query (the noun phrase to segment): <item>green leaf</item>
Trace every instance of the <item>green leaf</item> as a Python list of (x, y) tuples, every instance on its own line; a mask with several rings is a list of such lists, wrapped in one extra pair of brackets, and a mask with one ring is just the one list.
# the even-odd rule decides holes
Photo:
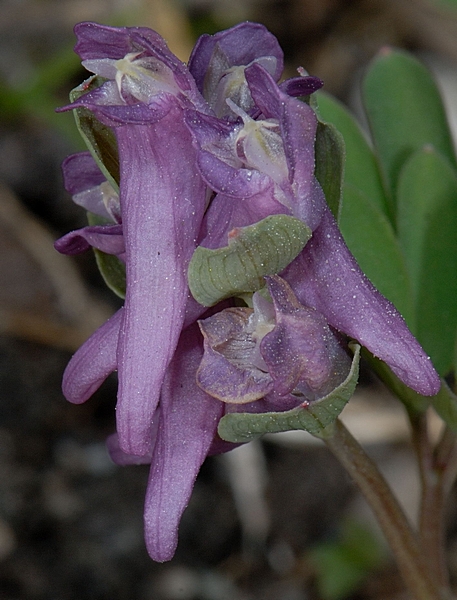
[(344, 193), (339, 225), (345, 241), (362, 269), (379, 291), (391, 300), (409, 324), (413, 324), (413, 306), (411, 286), (403, 255), (390, 222), (386, 216), (375, 203), (371, 202), (363, 192), (351, 184), (347, 183), (344, 188)]
[(360, 346), (353, 343), (354, 355), (351, 368), (345, 381), (323, 398), (306, 406), (302, 406), (285, 412), (275, 412), (255, 414), (249, 413), (231, 413), (224, 416), (219, 422), (218, 431), (220, 437), (225, 440), (236, 443), (247, 442), (266, 433), (273, 433), (292, 430), (304, 430), (318, 437), (325, 437), (326, 433), (325, 429), (335, 421), (351, 397), (357, 384), (359, 368)]
[(315, 148), (315, 160), (316, 164), (315, 173), (317, 179), (321, 185), (328, 205), (334, 216), (338, 222), (339, 216), (344, 176), (345, 147), (343, 137), (335, 127), (331, 124), (319, 122), (317, 129)]
[[(126, 288), (126, 275), (125, 264), (117, 258), (117, 256), (105, 253), (97, 249), (93, 248), (98, 268), (107, 286), (118, 296), (123, 299), (125, 298)], [(96, 225), (113, 224), (97, 215), (88, 212), (87, 214), (89, 225)]]
[(381, 51), (372, 63), (363, 83), (363, 98), (376, 149), (378, 153), (384, 178), (388, 187), (394, 196), (402, 167), (412, 154), (427, 144), (431, 144), (455, 166), (455, 158), (452, 141), (441, 97), (434, 80), (429, 71), (418, 61), (406, 52), (387, 48)]
[(188, 272), (189, 288), (194, 298), (203, 306), (211, 306), (225, 298), (259, 290), (265, 285), (264, 276), (280, 273), (300, 253), (312, 235), (311, 230), (299, 219), (286, 215), (272, 215), (253, 225), (235, 229), (229, 233), (229, 246), (213, 250), (202, 247), (197, 247), (190, 262)]
[[(83, 139), (97, 164), (107, 180), (111, 183), (115, 190), (119, 189), (120, 174), (119, 171), (119, 158), (116, 138), (114, 132), (108, 127), (100, 122), (88, 109), (82, 108), (78, 108), (73, 111), (78, 129)], [(94, 76), (72, 90), (70, 94), (70, 100), (73, 102), (82, 95), (90, 90), (100, 86), (105, 81), (101, 78)]]
[(379, 170), (374, 153), (359, 125), (347, 108), (331, 96), (319, 91), (316, 95), (318, 99), (318, 113), (322, 121), (333, 124), (343, 136), (346, 153), (346, 160), (344, 168), (344, 181), (360, 190), (368, 199), (376, 205), (381, 212), (387, 213), (387, 203)]
[(431, 147), (426, 147), (413, 154), (402, 170), (398, 186), (398, 235), (411, 279), (416, 313), (416, 325), (413, 329), (420, 342), (431, 357), (436, 368), (441, 375), (447, 374), (453, 366), (455, 338), (457, 329), (457, 175), (445, 159)]

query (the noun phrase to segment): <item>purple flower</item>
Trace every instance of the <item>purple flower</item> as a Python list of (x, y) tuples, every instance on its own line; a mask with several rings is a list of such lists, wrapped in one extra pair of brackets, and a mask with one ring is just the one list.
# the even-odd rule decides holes
[(71, 194), (74, 202), (100, 218), (106, 225), (87, 226), (78, 230), (70, 232), (55, 242), (55, 247), (59, 252), (70, 255), (78, 254), (93, 247), (106, 253), (115, 255), (125, 262), (125, 246), (122, 231), (119, 200), (118, 194), (103, 176), (91, 155), (87, 151), (69, 156), (62, 165), (65, 189)]
[[(319, 400), (336, 388), (346, 377), (351, 366), (343, 333), (360, 341), (414, 389), (423, 394), (434, 394), (440, 383), (431, 364), (393, 306), (366, 279), (344, 243), (314, 175), (314, 146), (318, 120), (310, 106), (290, 96), (311, 94), (322, 82), (303, 75), (277, 85), (283, 66), (282, 52), (275, 38), (261, 25), (246, 23), (198, 41), (187, 68), (168, 49), (159, 34), (144, 28), (112, 28), (84, 22), (76, 27), (78, 51), (86, 68), (103, 79), (102, 85), (81, 95), (69, 108), (88, 108), (98, 120), (115, 131), (120, 161), (119, 193), (111, 187), (88, 153), (73, 155), (64, 165), (65, 184), (73, 199), (104, 222), (68, 234), (55, 244), (60, 251), (72, 254), (92, 246), (126, 261), (126, 303), (73, 356), (64, 374), (63, 392), (73, 403), (85, 402), (111, 372), (118, 370), (117, 434), (108, 441), (111, 457), (119, 464), (151, 463), (145, 510), (145, 537), (150, 556), (157, 561), (169, 560), (176, 549), (178, 524), (205, 456), (235, 447), (217, 437), (219, 419), (229, 412), (281, 412)], [(278, 213), (301, 219), (312, 231), (311, 239), (283, 273), (266, 278), (267, 290), (252, 295), (253, 308), (235, 306), (226, 299), (208, 310), (189, 295), (187, 267), (198, 244), (213, 250), (227, 245), (236, 230)]]
[[(191, 106), (205, 111), (209, 110), (186, 67), (172, 55), (159, 35), (147, 29), (127, 28), (117, 29), (84, 22), (75, 28), (79, 40), (76, 47), (85, 67), (108, 80), (101, 86), (80, 97), (71, 107), (84, 107), (92, 111), (98, 119), (115, 130), (120, 159), (120, 208), (125, 255), (127, 284), (125, 303), (121, 321), (116, 363), (119, 379), (117, 426), (121, 448), (128, 453), (142, 455), (150, 450), (150, 424), (158, 403), (162, 383), (167, 367), (173, 356), (183, 324), (188, 293), (187, 266), (193, 252), (206, 204), (206, 186), (195, 168), (194, 151), (190, 135), (183, 121), (183, 109)], [(75, 244), (93, 243), (100, 230), (89, 229), (79, 233)]]
[(197, 372), (197, 383), (210, 395), (226, 403), (243, 404), (264, 398), (268, 400), (270, 393), (281, 400), (283, 406), (305, 404), (322, 398), (341, 384), (348, 374), (351, 365), (351, 361), (340, 340), (329, 327), (324, 317), (314, 309), (301, 305), (288, 284), (278, 276), (268, 278), (268, 289), (273, 300), (272, 304), (257, 293), (253, 297), (254, 308), (229, 308), (199, 322), (204, 338), (204, 356)]
[(440, 381), (434, 367), (394, 306), (378, 292), (362, 272), (345, 244), (314, 175), (314, 143), (317, 124), (316, 116), (309, 106), (284, 94), (267, 71), (258, 63), (245, 68), (245, 76), (253, 100), (261, 113), (261, 118), (254, 120), (240, 108), (228, 101), (233, 113), (239, 115), (238, 121), (220, 124), (212, 117), (188, 111), (187, 120), (199, 150), (198, 165), (203, 178), (217, 194), (206, 215), (204, 224), (206, 236), (201, 243), (210, 248), (224, 247), (229, 232), (235, 228), (250, 225), (272, 213), (282, 212), (303, 220), (313, 231), (313, 236), (298, 257), (285, 269), (283, 276), (293, 289), (300, 303), (321, 313), (332, 327), (357, 340), (379, 358), (387, 363), (398, 377), (414, 390), (424, 395), (432, 395), (438, 392)]

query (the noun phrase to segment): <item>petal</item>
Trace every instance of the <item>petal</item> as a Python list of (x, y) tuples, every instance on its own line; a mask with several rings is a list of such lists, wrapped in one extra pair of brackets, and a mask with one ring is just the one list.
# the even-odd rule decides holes
[(64, 395), (68, 401), (77, 404), (85, 402), (100, 386), (110, 373), (114, 372), (117, 366), (116, 354), (120, 325), (122, 319), (123, 309), (120, 309), (83, 344), (72, 357), (65, 370), (63, 377), (62, 389)]
[(101, 86), (81, 96), (71, 104), (58, 110), (66, 111), (81, 107), (86, 108), (92, 112), (101, 122), (110, 127), (117, 127), (129, 124), (155, 124), (167, 115), (174, 106), (179, 103), (175, 96), (162, 92), (153, 97), (149, 103), (125, 104), (118, 96), (115, 85), (112, 81), (108, 81)]
[(122, 225), (99, 225), (95, 226), (88, 226), (81, 229), (70, 232), (59, 239), (54, 243), (55, 249), (64, 254), (75, 255), (83, 252), (93, 247), (106, 253), (116, 255), (122, 257), (125, 251), (124, 237), (122, 231)]
[[(95, 23), (86, 22), (78, 24), (74, 29), (78, 39), (75, 50), (80, 56), (82, 60), (111, 59), (117, 60), (124, 58), (127, 54), (136, 53), (143, 53), (142, 58), (149, 56), (153, 57), (171, 69), (178, 86), (194, 106), (204, 112), (209, 112), (209, 108), (198, 91), (194, 80), (187, 68), (168, 48), (163, 38), (156, 32), (150, 29), (132, 27), (117, 28), (100, 25)], [(135, 120), (139, 123), (139, 115), (135, 115)]]
[(248, 322), (253, 310), (241, 308), (231, 308), (219, 312), (211, 317), (199, 322), (204, 338), (204, 354), (196, 375), (198, 385), (210, 395), (224, 402), (240, 404), (250, 403), (263, 397), (273, 389), (273, 383), (269, 374), (262, 371), (255, 366), (253, 357), (256, 349), (256, 343), (248, 329)]
[(265, 56), (275, 57), (276, 61), (275, 69), (272, 74), (277, 81), (283, 71), (283, 52), (276, 38), (261, 24), (246, 22), (214, 35), (202, 35), (197, 41), (190, 58), (188, 66), (197, 83), (198, 88), (202, 92), (207, 74), (215, 48), (218, 46), (227, 59), (228, 68), (241, 65), (247, 65), (258, 58)]
[(246, 75), (253, 98), (265, 117), (277, 119), (280, 125), (289, 171), (289, 178), (294, 190), (294, 201), (291, 207), (293, 215), (301, 219), (314, 231), (320, 221), (325, 203), (323, 193), (314, 176), (315, 161), (314, 156), (314, 148), (317, 125), (317, 119), (312, 109), (305, 103), (288, 96), (281, 91), (267, 72), (260, 65), (253, 65), (246, 70)]
[(285, 80), (279, 84), (279, 89), (286, 94), (293, 97), (308, 96), (322, 88), (324, 84), (318, 77), (310, 76), (301, 76)]
[(314, 307), (324, 315), (330, 325), (352, 337), (368, 348), (374, 355), (387, 363), (395, 374), (407, 385), (419, 393), (425, 395), (433, 395), (438, 392), (440, 385), (439, 378), (430, 360), (409, 330), (405, 322), (392, 303), (379, 293), (360, 269), (345, 243), (329, 209), (326, 209), (321, 224), (315, 231), (312, 238), (301, 254), (284, 272), (284, 278), (289, 281), (301, 303)]
[(63, 161), (62, 166), (64, 181), (64, 187), (72, 196), (98, 186), (104, 182), (105, 178), (98, 167), (90, 152), (80, 152), (69, 156)]
[[(125, 453), (121, 450), (117, 433), (115, 433), (108, 437), (106, 441), (106, 445), (111, 459), (114, 463), (120, 466), (140, 465), (145, 464), (150, 464), (152, 459), (152, 451), (143, 456), (131, 455)], [(153, 423), (157, 421), (155, 417)]]
[(175, 355), (170, 365), (164, 382), (160, 405), (161, 414), (157, 437), (153, 452), (144, 512), (146, 542), (149, 554), (154, 560), (161, 561), (171, 560), (176, 548), (179, 522), (190, 497), (196, 477), (214, 438), (219, 420), (223, 412), (223, 404), (204, 393), (195, 383), (195, 373), (202, 355), (201, 339), (198, 333), (198, 327), (194, 325), (186, 330), (182, 335)]
[(120, 217), (119, 212), (119, 200), (118, 195), (112, 187), (106, 180), (92, 156), (89, 152), (83, 152), (71, 155), (64, 160), (62, 167), (65, 188), (72, 196), (73, 202), (90, 212), (110, 221), (119, 222)]
[(158, 47), (166, 48), (165, 42), (161, 36), (152, 30), (145, 28), (131, 28), (123, 27), (119, 28), (102, 25), (91, 22), (83, 22), (76, 25), (74, 29), (78, 41), (75, 47), (75, 52), (80, 56), (82, 60), (102, 58), (114, 59), (118, 59), (122, 58), (129, 53), (140, 50), (139, 46), (132, 42), (131, 36), (134, 32)]
[(266, 334), (261, 343), (261, 352), (269, 371), (274, 381), (274, 389), (280, 395), (285, 395), (296, 390), (300, 391), (308, 401), (314, 401), (328, 394), (346, 378), (351, 366), (351, 360), (329, 327), (323, 316), (317, 310), (301, 305), (288, 284), (278, 276), (267, 278), (268, 286), (276, 312), (276, 325), (272, 331)]
[(201, 151), (198, 156), (198, 167), (202, 176), (208, 184), (213, 190), (235, 198), (247, 198), (266, 191), (269, 187), (273, 187), (273, 182), (268, 175), (259, 172), (255, 170), (242, 168), (236, 168), (218, 159), (214, 154), (205, 151)]
[(272, 215), (289, 213), (288, 209), (275, 199), (273, 186), (263, 192), (249, 198), (232, 198), (220, 193), (213, 199), (205, 215), (200, 234), (199, 245), (213, 249), (226, 246), (229, 238), (229, 232), (235, 229), (252, 225)]
[(126, 252), (127, 287), (118, 354), (119, 387), (117, 413), (117, 428), (122, 449), (125, 453), (143, 455), (149, 451), (149, 424), (156, 409), (164, 374), (173, 355), (183, 324), (188, 294), (187, 267), (193, 252), (205, 205), (206, 191), (204, 183), (196, 172), (192, 142), (179, 110), (174, 109), (159, 124), (148, 126), (127, 126), (117, 128), (121, 173), (120, 197)]

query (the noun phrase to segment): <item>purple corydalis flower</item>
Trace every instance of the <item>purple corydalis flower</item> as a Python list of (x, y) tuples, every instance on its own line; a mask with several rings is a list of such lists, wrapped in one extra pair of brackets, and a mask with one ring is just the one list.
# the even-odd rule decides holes
[(114, 128), (118, 145), (120, 165), (120, 208), (125, 251), (127, 289), (117, 351), (117, 367), (119, 375), (117, 425), (121, 448), (126, 452), (139, 455), (148, 453), (150, 445), (149, 432), (151, 420), (157, 406), (164, 374), (175, 350), (183, 323), (188, 294), (187, 267), (195, 246), (206, 202), (206, 187), (194, 166), (194, 151), (190, 135), (183, 121), (183, 108), (191, 106), (209, 111), (186, 67), (169, 51), (161, 37), (151, 30), (132, 28), (117, 29), (84, 22), (75, 28), (78, 39), (76, 49), (86, 66), (109, 80), (81, 97), (70, 106), (90, 109), (100, 121)]
[(283, 71), (283, 52), (276, 39), (263, 25), (252, 23), (242, 23), (230, 29), (213, 35), (202, 35), (197, 42), (189, 60), (189, 69), (194, 77), (199, 89), (218, 117), (230, 115), (230, 109), (226, 102), (228, 97), (245, 111), (249, 111), (253, 106), (252, 98), (248, 89), (244, 73), (247, 66), (254, 63), (261, 64), (277, 82)]
[[(204, 355), (197, 373), (197, 383), (208, 393), (226, 403), (243, 404), (263, 398), (274, 392), (277, 398), (287, 397), (294, 392), (296, 405), (318, 400), (332, 391), (346, 378), (350, 368), (351, 361), (340, 341), (330, 329), (323, 316), (314, 309), (301, 305), (288, 284), (278, 276), (266, 278), (273, 304), (257, 293), (253, 298), (254, 308), (232, 308), (226, 309), (200, 322), (200, 327), (204, 337)], [(291, 397), (283, 399), (286, 404), (290, 401)]]
[[(240, 112), (243, 122), (219, 125), (209, 117), (189, 113), (188, 123), (200, 148), (198, 163), (202, 176), (217, 193), (205, 218), (206, 222), (218, 220), (220, 226), (212, 237), (208, 226), (208, 241), (202, 242), (212, 248), (225, 245), (228, 233), (232, 228), (253, 224), (257, 212), (259, 219), (264, 217), (264, 207), (274, 201), (282, 205), (282, 212), (302, 219), (313, 231), (313, 237), (301, 253), (283, 273), (301, 303), (318, 310), (332, 327), (356, 339), (376, 356), (387, 363), (398, 377), (414, 390), (424, 395), (433, 395), (439, 390), (440, 382), (434, 367), (394, 306), (380, 294), (362, 272), (347, 247), (333, 218), (314, 175), (314, 143), (317, 119), (310, 107), (284, 94), (261, 65), (253, 64), (244, 71), (252, 97), (263, 118), (254, 121)], [(265, 131), (274, 131), (274, 122), (279, 132), (277, 143), (265, 143)], [(249, 134), (241, 135), (246, 128)]]
[[(421, 393), (435, 393), (439, 384), (435, 371), (393, 306), (379, 294), (361, 272), (340, 236), (314, 175), (314, 149), (317, 121), (311, 107), (288, 96), (310, 94), (322, 84), (318, 79), (302, 76), (277, 85), (282, 67), (282, 52), (273, 36), (263, 26), (246, 23), (212, 37), (204, 35), (196, 45), (188, 68), (170, 53), (161, 37), (149, 29), (104, 27), (87, 23), (77, 26), (78, 50), (86, 68), (108, 80), (75, 101), (71, 107), (86, 107), (116, 132), (120, 159), (120, 189), (118, 197), (87, 153), (68, 160), (66, 186), (79, 204), (113, 224), (72, 233), (60, 240), (61, 249), (70, 253), (94, 245), (115, 253), (124, 247), (127, 272), (126, 304), (75, 353), (64, 374), (63, 390), (69, 401), (85, 402), (112, 370), (119, 369), (118, 434), (109, 441), (111, 455), (118, 464), (152, 463), (145, 507), (145, 534), (149, 554), (157, 561), (170, 560), (176, 548), (178, 525), (201, 464), (208, 454), (230, 450), (233, 446), (217, 436), (218, 421), (226, 412), (281, 412), (323, 397), (344, 379), (350, 362), (338, 330), (355, 338), (388, 363), (403, 380)], [(267, 280), (273, 304), (254, 293), (254, 311), (221, 303), (208, 312), (188, 295), (186, 268), (197, 242), (213, 249), (226, 244), (230, 231), (279, 212), (298, 217), (313, 230), (313, 238), (283, 273)], [(202, 316), (203, 339), (195, 321)], [(208, 208), (209, 192), (216, 194)]]
[[(204, 34), (198, 40), (191, 55), (188, 65), (200, 91), (218, 117), (234, 117), (226, 101), (229, 99), (246, 112), (251, 110), (258, 111), (254, 104), (245, 76), (245, 71), (250, 65), (257, 64), (263, 66), (276, 82), (280, 79), (283, 71), (284, 61), (283, 52), (276, 38), (262, 24), (246, 22), (227, 30), (212, 35)], [(316, 77), (306, 76), (303, 69), (299, 69), (301, 76), (287, 80), (280, 84), (284, 92), (292, 96), (308, 96), (323, 86), (323, 82)]]
[(106, 253), (116, 255), (125, 262), (125, 247), (120, 212), (119, 195), (104, 177), (89, 152), (83, 152), (67, 157), (62, 166), (65, 189), (71, 194), (74, 202), (94, 215), (101, 218), (106, 224), (89, 226), (70, 232), (55, 242), (54, 246), (59, 252), (70, 255), (78, 254), (93, 247)]

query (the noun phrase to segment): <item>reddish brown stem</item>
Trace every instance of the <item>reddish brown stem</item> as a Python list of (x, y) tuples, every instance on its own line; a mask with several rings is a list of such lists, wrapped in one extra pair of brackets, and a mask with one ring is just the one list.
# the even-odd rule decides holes
[(372, 509), (385, 535), (396, 560), (400, 572), (414, 600), (443, 600), (451, 595), (445, 590), (441, 590), (434, 576), (430, 571), (428, 562), (421, 551), (421, 546), (404, 513), (376, 465), (341, 422), (338, 419), (328, 433), (328, 437), (323, 437), (325, 443), (354, 480)]

